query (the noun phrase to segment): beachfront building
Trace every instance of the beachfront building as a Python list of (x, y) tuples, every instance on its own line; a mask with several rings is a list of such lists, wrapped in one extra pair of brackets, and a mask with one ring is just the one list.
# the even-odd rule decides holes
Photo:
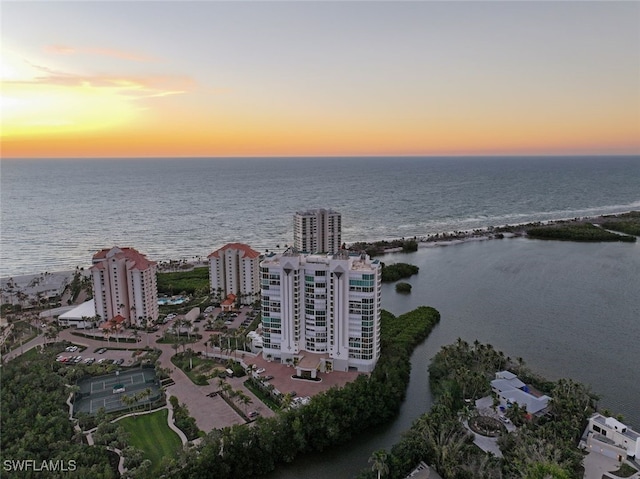
[(364, 254), (350, 255), (344, 249), (333, 255), (327, 254), (306, 255), (299, 253), (293, 248), (289, 248), (282, 254), (270, 254), (260, 264), (262, 295), (263, 358), (293, 365), (297, 370), (297, 375), (315, 377), (318, 371), (343, 371), (354, 370), (366, 372), (372, 371), (380, 355), (380, 328), (381, 264)]
[(590, 418), (581, 442), (580, 446), (586, 449), (621, 461), (628, 458), (636, 459), (640, 458), (640, 434), (621, 422), (612, 417), (607, 417), (595, 412)]
[(241, 304), (251, 304), (260, 298), (259, 266), (260, 254), (247, 245), (240, 243), (230, 243), (208, 255), (211, 294), (223, 300), (231, 295), (238, 297)]
[(294, 248), (298, 251), (308, 253), (320, 253), (318, 252), (333, 254), (338, 252), (341, 247), (341, 214), (333, 210), (321, 209), (315, 209), (316, 210), (300, 211), (296, 212), (294, 216)]
[(491, 386), (492, 390), (496, 395), (502, 407), (511, 407), (514, 403), (532, 415), (541, 415), (545, 413), (551, 398), (546, 395), (539, 394), (533, 390), (523, 382), (513, 373), (509, 371), (500, 371), (495, 374), (495, 379), (491, 381)]
[(94, 255), (90, 271), (92, 275), (95, 313), (102, 321), (109, 321), (118, 316), (123, 317), (127, 324), (133, 326), (145, 326), (158, 319), (158, 302), (156, 273), (158, 265), (133, 248), (122, 248), (114, 247), (110, 249), (103, 249)]

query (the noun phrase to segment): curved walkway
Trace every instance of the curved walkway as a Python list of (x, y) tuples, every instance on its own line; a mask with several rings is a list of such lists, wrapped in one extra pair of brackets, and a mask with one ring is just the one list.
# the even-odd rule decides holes
[[(168, 326), (164, 325), (160, 330), (154, 333), (141, 332), (140, 336), (141, 341), (136, 345), (141, 348), (149, 342), (151, 347), (158, 349), (162, 352), (159, 359), (160, 366), (169, 370), (174, 384), (166, 388), (167, 398), (171, 395), (176, 396), (181, 404), (186, 404), (190, 415), (194, 418), (199, 429), (205, 432), (218, 428), (245, 423), (244, 419), (220, 397), (208, 397), (207, 394), (218, 390), (217, 385), (198, 386), (193, 383), (186, 374), (171, 363), (171, 357), (175, 352), (170, 344), (157, 343)], [(72, 334), (73, 329), (67, 329), (60, 332), (59, 339), (68, 341), (93, 350), (106, 346), (104, 340), (87, 338)], [(189, 345), (196, 352), (206, 353), (207, 347), (203, 344), (208, 338), (203, 337), (198, 341)], [(121, 343), (121, 347), (137, 347), (132, 343)], [(258, 404), (255, 397), (251, 394), (254, 404)], [(236, 389), (240, 387), (240, 385), (233, 384)], [(243, 388), (246, 394), (250, 392)], [(112, 342), (111, 347), (116, 346)]]

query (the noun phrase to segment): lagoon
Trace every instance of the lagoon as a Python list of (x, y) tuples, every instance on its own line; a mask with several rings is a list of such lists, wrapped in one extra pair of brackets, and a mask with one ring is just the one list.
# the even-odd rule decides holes
[(269, 475), (270, 479), (353, 477), (362, 469), (369, 467), (367, 461), (373, 450), (391, 447), (418, 416), (429, 409), (432, 402), (427, 373), (428, 363), (442, 345), (451, 343), (460, 337), (472, 343), (475, 339), (491, 344), (513, 358), (522, 357), (534, 371), (550, 379), (565, 377), (589, 384), (594, 392), (601, 396), (600, 406), (622, 414), (630, 426), (640, 430), (640, 280), (640, 244), (554, 242), (518, 238), (499, 240), (473, 241), (462, 244), (431, 248), (421, 248), (418, 252), (406, 254), (396, 253), (380, 257), (384, 263), (407, 262), (420, 266), (420, 273), (407, 280), (413, 287), (411, 295), (396, 294), (393, 283), (383, 285), (383, 308), (399, 315), (420, 305), (433, 306), (441, 312), (441, 322), (413, 353), (411, 380), (406, 399), (396, 420), (387, 426), (363, 435), (359, 440), (319, 454), (305, 456)]

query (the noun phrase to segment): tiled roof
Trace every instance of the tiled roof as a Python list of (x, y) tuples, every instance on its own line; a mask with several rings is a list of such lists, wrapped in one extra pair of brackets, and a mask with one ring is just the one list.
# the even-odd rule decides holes
[(236, 299), (236, 295), (232, 294), (229, 294), (221, 304), (221, 305), (226, 306), (232, 305)]
[(96, 264), (93, 265), (91, 269), (104, 269), (104, 262), (107, 258), (114, 257), (118, 259), (124, 258), (129, 262), (128, 269), (135, 269), (143, 271), (156, 264), (157, 263), (147, 259), (146, 256), (137, 251), (136, 249), (128, 247), (122, 248), (115, 247), (108, 249), (104, 249), (98, 252), (93, 256), (93, 260)]
[(118, 315), (113, 318), (107, 321), (106, 321), (100, 325), (100, 328), (104, 330), (108, 330), (115, 327), (118, 328), (125, 320), (124, 316)]
[(211, 257), (220, 258), (220, 253), (229, 249), (233, 249), (241, 251), (244, 253), (242, 257), (251, 259), (259, 257), (260, 253), (254, 250), (249, 246), (245, 244), (239, 243), (230, 243), (208, 255), (208, 258), (213, 258)]

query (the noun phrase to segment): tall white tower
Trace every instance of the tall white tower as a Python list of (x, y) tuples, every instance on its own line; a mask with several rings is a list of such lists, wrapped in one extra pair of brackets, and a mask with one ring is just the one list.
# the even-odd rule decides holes
[(273, 254), (265, 258), (260, 265), (262, 296), (263, 356), (290, 363), (301, 357), (317, 357), (318, 361), (329, 361), (333, 370), (344, 371), (351, 369), (366, 372), (372, 371), (380, 355), (380, 332), (381, 266), (377, 260), (372, 260), (366, 255), (350, 255), (344, 250), (334, 255), (304, 255), (290, 249), (279, 255)]

